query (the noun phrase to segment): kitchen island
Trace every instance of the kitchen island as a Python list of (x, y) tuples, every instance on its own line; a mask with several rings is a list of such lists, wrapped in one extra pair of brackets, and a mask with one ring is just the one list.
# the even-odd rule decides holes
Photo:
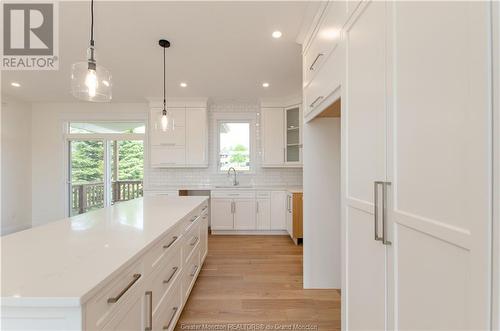
[(1, 321), (3, 330), (172, 330), (190, 293), (207, 253), (208, 219), (208, 202), (206, 197), (145, 197), (58, 221), (6, 236), (1, 239), (1, 298)]

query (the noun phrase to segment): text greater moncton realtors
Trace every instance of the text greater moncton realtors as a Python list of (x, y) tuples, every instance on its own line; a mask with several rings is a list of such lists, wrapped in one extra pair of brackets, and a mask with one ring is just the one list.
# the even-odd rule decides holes
[(38, 56), (30, 57), (29, 56), (23, 57), (16, 56), (14, 57), (7, 57), (3, 56), (2, 63), (4, 69), (9, 68), (15, 68), (19, 69), (28, 68), (49, 69), (53, 69), (55, 63), (57, 59), (55, 56), (49, 57), (42, 57)]

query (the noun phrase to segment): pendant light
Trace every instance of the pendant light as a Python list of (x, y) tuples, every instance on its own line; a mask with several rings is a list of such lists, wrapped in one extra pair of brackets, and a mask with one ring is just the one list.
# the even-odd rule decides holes
[(163, 107), (160, 120), (161, 126), (162, 131), (173, 130), (175, 125), (171, 112), (167, 112), (166, 105), (166, 48), (170, 48), (170, 42), (164, 39), (160, 39), (159, 44), (163, 49)]
[(97, 102), (109, 102), (112, 98), (112, 77), (110, 72), (103, 67), (97, 64), (94, 37), (94, 0), (91, 0), (91, 6), (90, 10), (91, 14), (90, 37), (90, 44), (87, 50), (87, 61), (75, 63), (72, 66), (71, 84), (73, 96), (81, 100)]

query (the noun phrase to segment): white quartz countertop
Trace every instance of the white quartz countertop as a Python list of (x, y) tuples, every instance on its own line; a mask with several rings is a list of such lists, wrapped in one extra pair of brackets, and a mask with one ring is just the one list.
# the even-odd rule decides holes
[(84, 303), (93, 289), (110, 278), (132, 259), (146, 251), (164, 233), (208, 198), (205, 197), (172, 197), (146, 197), (117, 204), (113, 206), (58, 221), (9, 235), (0, 238), (1, 250), (1, 289), (2, 305), (28, 305), (42, 302), (54, 305), (80, 305)]
[(255, 185), (248, 185), (242, 184), (236, 187), (232, 187), (229, 185), (215, 185), (208, 184), (204, 185), (180, 185), (158, 186), (153, 186), (146, 190), (152, 192), (172, 191), (183, 190), (205, 190), (209, 191), (214, 190), (230, 190), (234, 189), (239, 190), (270, 191), (287, 191), (293, 193), (302, 193), (303, 191), (302, 187), (298, 186), (277, 186)]

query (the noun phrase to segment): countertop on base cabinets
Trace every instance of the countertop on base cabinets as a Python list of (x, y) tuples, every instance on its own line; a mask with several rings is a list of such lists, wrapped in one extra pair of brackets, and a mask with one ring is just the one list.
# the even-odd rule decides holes
[(178, 223), (188, 214), (206, 201), (208, 197), (147, 197), (120, 203), (110, 207), (97, 210), (5, 236), (0, 238), (1, 250), (1, 296), (3, 305), (17, 306), (44, 305), (55, 307), (60, 306), (80, 306), (94, 294), (99, 285), (122, 272), (127, 262), (139, 256), (156, 243), (158, 238)]
[(159, 192), (172, 191), (187, 190), (200, 191), (207, 190), (205, 191), (220, 190), (231, 190), (235, 189), (239, 190), (262, 191), (287, 191), (293, 193), (303, 193), (303, 188), (299, 186), (272, 186), (250, 185), (241, 184), (241, 185), (234, 187), (227, 185), (179, 185), (157, 186), (152, 186), (144, 190), (150, 192)]

